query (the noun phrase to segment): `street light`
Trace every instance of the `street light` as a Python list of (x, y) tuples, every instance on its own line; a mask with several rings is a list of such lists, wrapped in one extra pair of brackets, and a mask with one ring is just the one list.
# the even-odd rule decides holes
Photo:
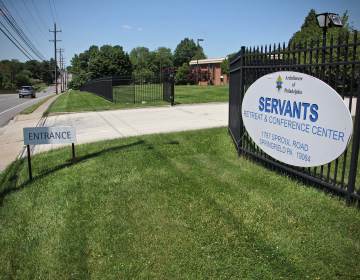
[[(199, 58), (198, 60), (198, 54), (197, 57), (197, 62), (196, 77), (196, 82), (198, 85), (198, 73), (199, 71), (198, 62)], [(197, 40), (197, 47), (199, 51), (200, 44), (199, 46), (199, 42), (203, 42), (205, 40), (200, 38), (198, 39)]]
[(326, 33), (328, 28), (335, 27), (342, 27), (343, 25), (341, 19), (339, 15), (334, 13), (324, 13), (320, 14), (317, 14), (316, 16), (319, 27), (322, 28), (323, 32), (322, 54), (322, 63), (325, 63), (326, 42)]

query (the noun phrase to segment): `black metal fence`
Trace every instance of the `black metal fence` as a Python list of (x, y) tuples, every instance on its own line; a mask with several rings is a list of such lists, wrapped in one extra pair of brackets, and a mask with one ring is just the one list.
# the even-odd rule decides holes
[(134, 75), (130, 77), (121, 77), (117, 76), (100, 78), (92, 80), (83, 85), (80, 90), (83, 91), (88, 91), (98, 95), (112, 102), (128, 104), (135, 103), (149, 103), (161, 101), (170, 102), (173, 106), (174, 94), (173, 80), (169, 75), (149, 76), (146, 77)]
[(113, 102), (113, 97), (112, 88), (113, 78), (111, 77), (103, 77), (105, 78), (100, 78), (88, 81), (88, 82), (83, 85), (80, 89), (82, 91), (86, 91), (91, 92), (100, 96), (112, 102)]
[[(240, 51), (230, 63), (229, 106), (229, 123), (228, 128), (239, 154), (245, 155), (262, 163), (268, 167), (292, 175), (309, 183), (318, 185), (346, 197), (348, 201), (355, 200), (360, 201), (360, 176), (357, 176), (357, 170), (360, 136), (360, 75), (359, 71), (360, 61), (360, 44), (357, 38), (357, 31), (350, 34), (342, 35), (335, 39), (331, 37), (328, 43), (316, 41), (295, 45), (280, 44), (271, 46), (248, 48), (242, 47)], [(354, 118), (354, 126), (352, 142), (341, 156), (332, 162), (322, 166), (307, 168), (299, 168), (282, 163), (264, 153), (251, 139), (244, 127), (241, 114), (242, 101), (247, 88), (256, 80), (262, 76), (277, 71), (293, 71), (305, 73), (316, 77), (324, 81), (337, 91), (348, 105), (348, 107)]]

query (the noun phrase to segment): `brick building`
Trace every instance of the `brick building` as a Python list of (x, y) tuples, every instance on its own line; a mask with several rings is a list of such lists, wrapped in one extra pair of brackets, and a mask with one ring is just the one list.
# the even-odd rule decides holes
[(227, 75), (222, 73), (220, 65), (225, 58), (212, 58), (214, 59), (209, 59), (191, 60), (190, 62), (191, 72), (195, 78), (198, 70), (198, 85), (223, 85), (228, 83), (228, 79)]

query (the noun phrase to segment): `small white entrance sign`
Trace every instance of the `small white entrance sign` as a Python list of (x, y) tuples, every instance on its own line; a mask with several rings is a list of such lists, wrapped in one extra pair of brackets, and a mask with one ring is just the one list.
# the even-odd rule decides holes
[(63, 126), (65, 127), (29, 127), (23, 129), (24, 137), (24, 144), (27, 145), (50, 144), (73, 143), (77, 142), (76, 141), (75, 127), (69, 127)]
[(346, 148), (351, 138), (353, 126), (351, 115), (343, 100), (335, 90), (321, 80), (306, 74), (288, 71), (282, 71), (265, 75), (253, 83), (248, 89), (243, 99), (241, 111), (244, 125), (250, 137), (265, 153), (278, 160), (287, 164), (304, 167), (318, 166), (331, 162), (340, 156)]

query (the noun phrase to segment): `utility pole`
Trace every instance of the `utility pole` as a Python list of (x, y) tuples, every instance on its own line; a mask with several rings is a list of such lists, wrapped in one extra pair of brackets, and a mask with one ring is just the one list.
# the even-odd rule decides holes
[(66, 58), (62, 57), (61, 63), (62, 75), (62, 91), (65, 91), (66, 90), (65, 83), (65, 74), (64, 59)]
[(68, 88), (68, 73), (66, 68), (66, 64), (64, 64), (65, 79), (65, 87), (66, 91)]
[(197, 56), (197, 60), (196, 75), (196, 85), (199, 85), (199, 66), (198, 62), (199, 60), (198, 55), (199, 57), (199, 51), (200, 47), (199, 42), (201, 42), (205, 40), (203, 39), (197, 39), (197, 52), (198, 52)]
[(56, 46), (57, 42), (62, 41), (56, 39), (57, 37), (57, 33), (62, 32), (62, 31), (57, 29), (56, 27), (56, 23), (54, 23), (54, 30), (50, 30), (48, 31), (54, 33), (54, 38), (53, 40), (49, 40), (50, 42), (54, 42), (54, 51), (55, 69), (55, 82), (56, 94), (58, 94), (58, 90), (57, 71), (57, 48)]
[(59, 48), (58, 50), (59, 54), (59, 65), (61, 76), (61, 92), (65, 91), (64, 90), (64, 76), (63, 65), (64, 61), (63, 54), (64, 50), (63, 48)]

